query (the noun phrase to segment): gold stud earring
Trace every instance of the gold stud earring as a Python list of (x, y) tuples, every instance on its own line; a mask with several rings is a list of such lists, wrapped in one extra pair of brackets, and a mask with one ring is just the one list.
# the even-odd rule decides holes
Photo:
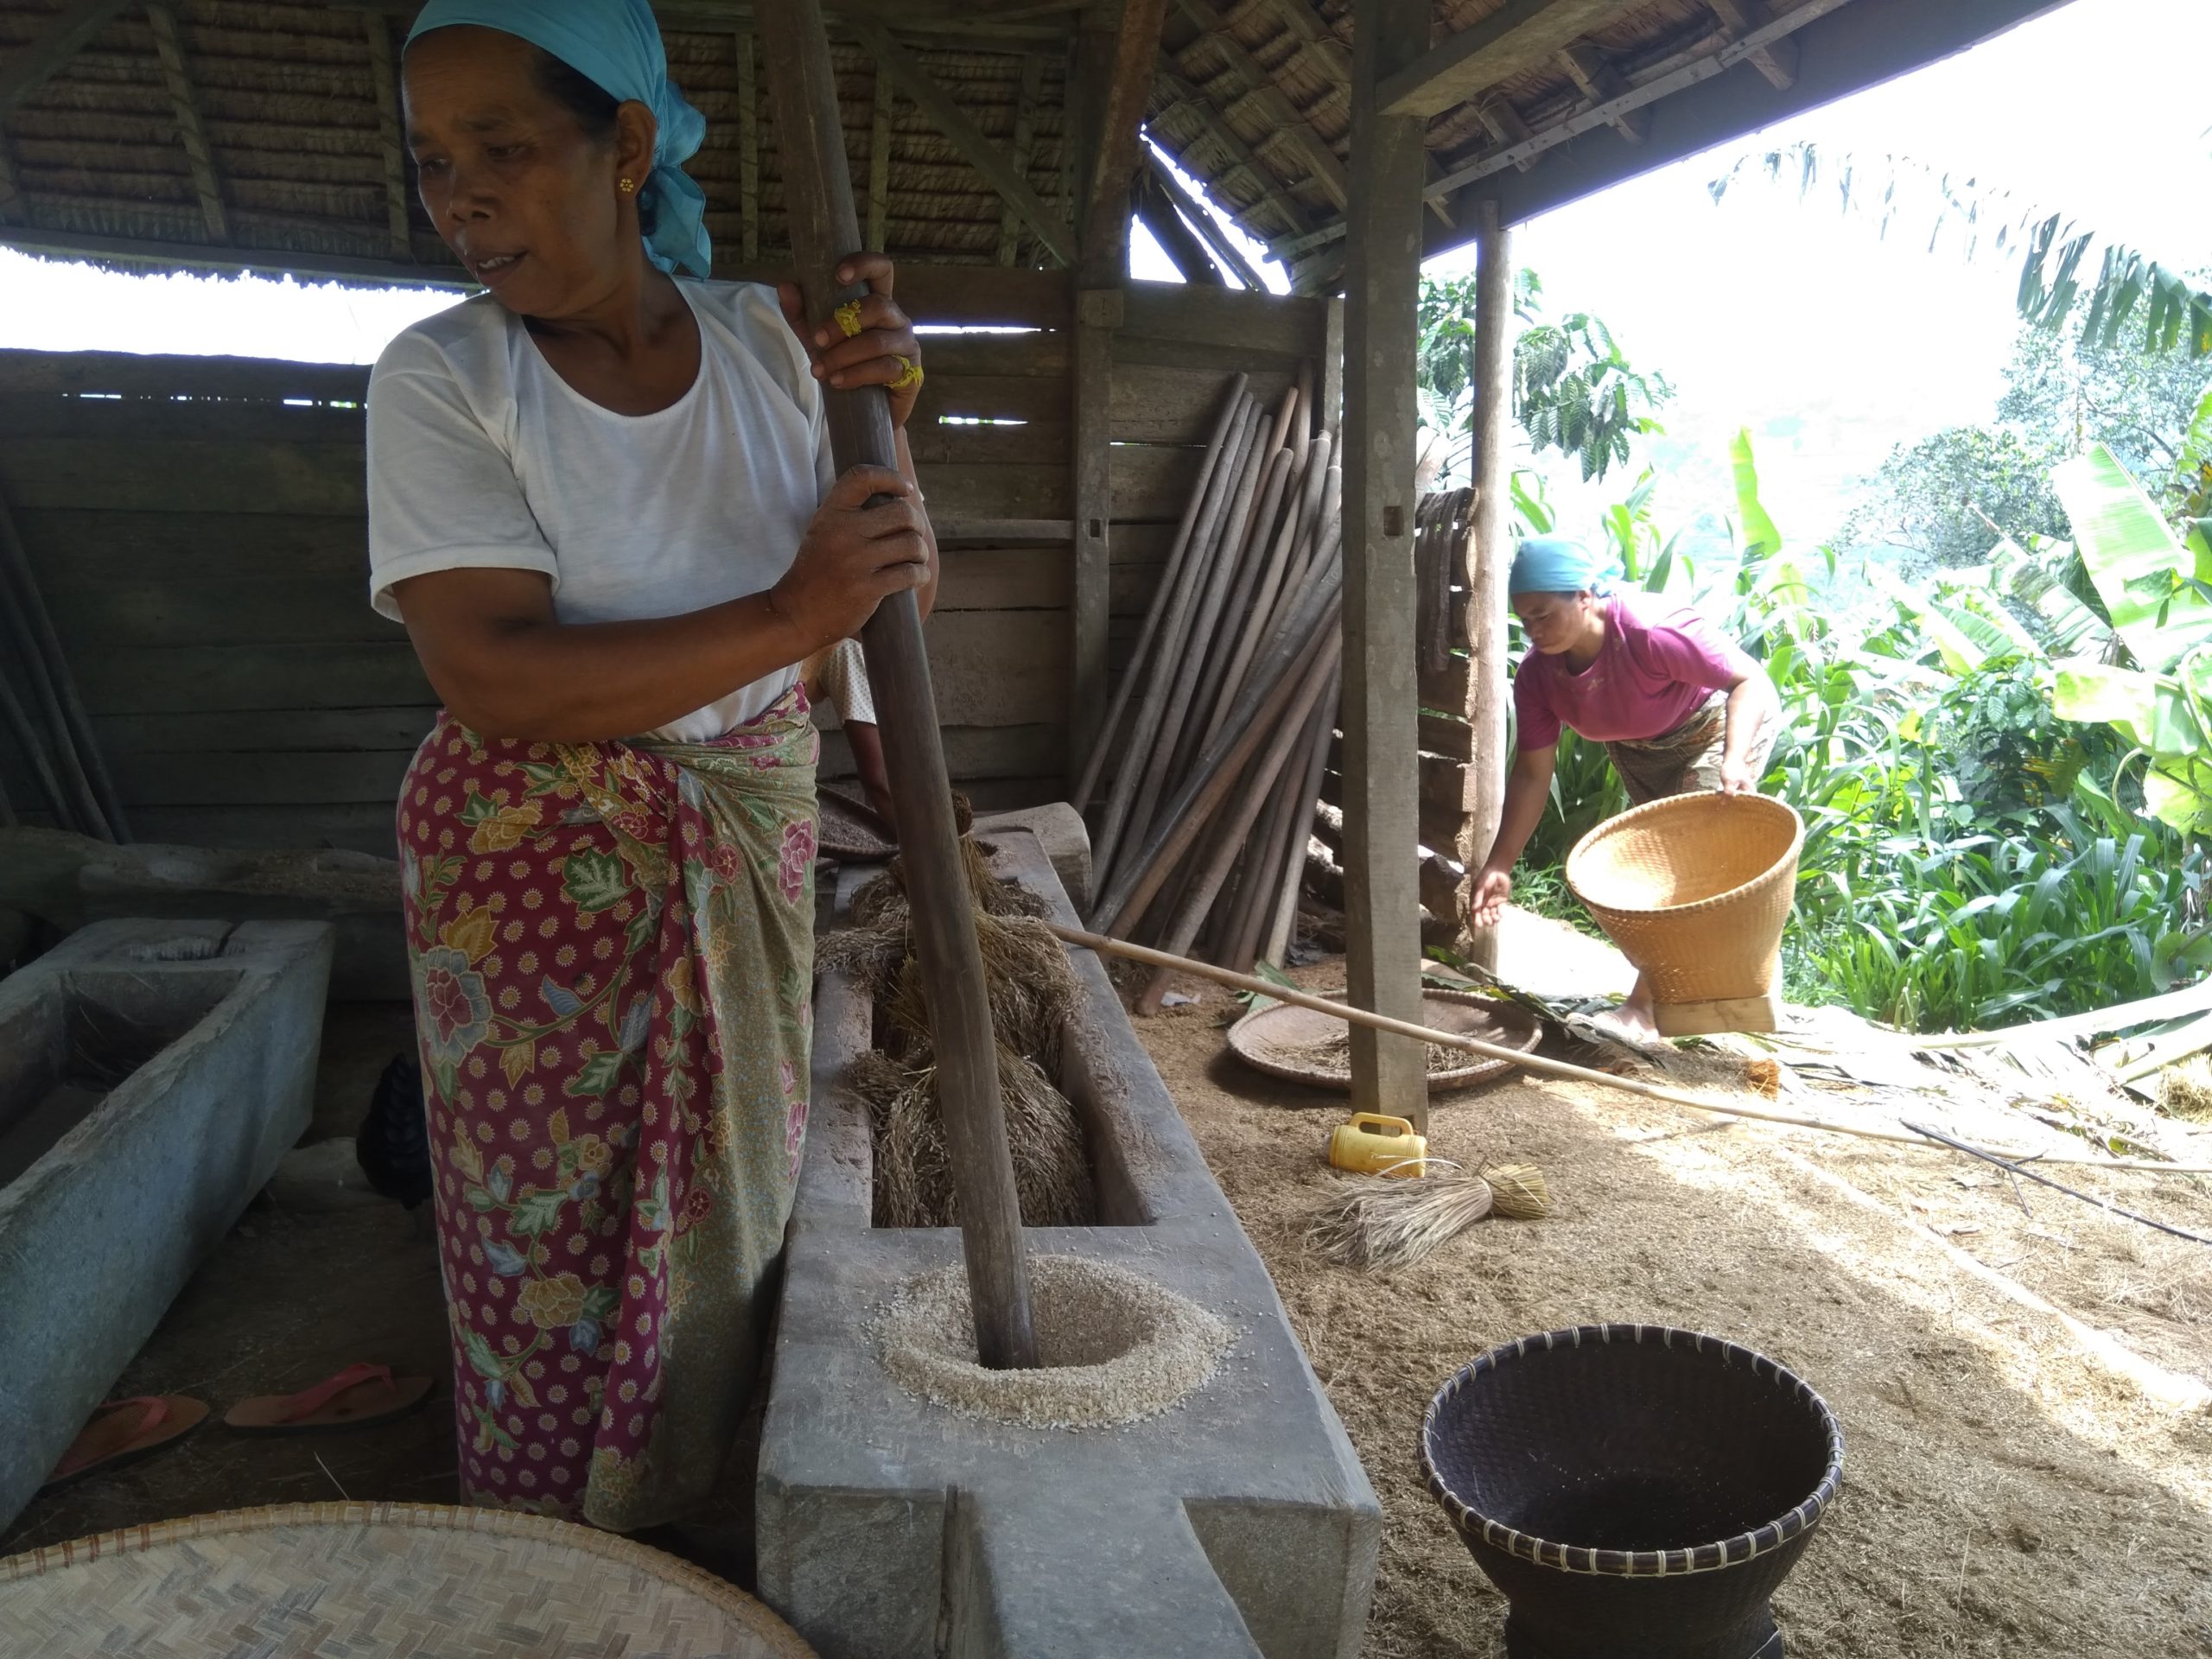
[(626, 177), (620, 180), (619, 187), (622, 193), (626, 194), (633, 194), (637, 187), (633, 180)]

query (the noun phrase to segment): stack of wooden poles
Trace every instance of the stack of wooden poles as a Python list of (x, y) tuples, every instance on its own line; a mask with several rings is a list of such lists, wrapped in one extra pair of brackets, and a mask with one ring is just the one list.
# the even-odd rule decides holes
[[(1115, 773), (1092, 836), (1096, 929), (1244, 971), (1262, 958), (1280, 963), (1289, 942), (1317, 795), (1338, 715), (1341, 664), (1341, 476), (1334, 434), (1312, 422), (1312, 384), (1302, 378), (1270, 410), (1249, 395), (1245, 375), (1230, 384), (1150, 609), (1077, 790), (1077, 801), (1089, 804), (1110, 760)], [(1158, 1007), (1169, 975), (1161, 969), (1139, 1000), (1142, 1012)]]
[[(0, 669), (0, 729), (22, 753), (26, 766), (44, 793), (60, 827), (117, 843), (130, 838), (117, 790), (103, 762), (90, 721), (35, 581), (29, 558), (5, 501), (0, 501), (0, 647), (30, 696), (29, 707), (18, 696), (9, 670)], [(13, 826), (18, 819), (3, 786), (0, 786), (0, 827)]]

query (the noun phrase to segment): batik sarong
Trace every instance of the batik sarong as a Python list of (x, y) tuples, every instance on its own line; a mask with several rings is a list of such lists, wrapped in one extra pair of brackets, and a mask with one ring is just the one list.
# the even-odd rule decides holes
[[(1616, 741), (1605, 746), (1632, 805), (1688, 792), (1718, 791), (1726, 745), (1727, 690), (1716, 690), (1675, 728), (1651, 739)], [(1764, 772), (1778, 733), (1772, 711), (1763, 711), (1744, 758), (1755, 779)]]
[(432, 1144), (442, 1272), (454, 1344), (461, 1485), (466, 1500), (632, 1529), (679, 1516), (715, 1484), (756, 1371), (767, 1303), (804, 1147), (810, 1037), (817, 736), (798, 689), (753, 722), (710, 743), (561, 745), (484, 739), (443, 715), (410, 767), (398, 811), (407, 933)]

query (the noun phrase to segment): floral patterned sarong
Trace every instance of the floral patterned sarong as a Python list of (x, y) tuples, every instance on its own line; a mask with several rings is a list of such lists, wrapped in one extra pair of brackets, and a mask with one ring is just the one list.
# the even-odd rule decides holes
[(797, 687), (760, 718), (711, 743), (560, 745), (483, 739), (443, 715), (406, 774), (397, 815), (410, 958), (429, 1109), (442, 1276), (454, 1342), (461, 1484), (467, 1500), (632, 1529), (676, 1517), (714, 1486), (752, 1383), (804, 1141), (810, 1020), (816, 734)]

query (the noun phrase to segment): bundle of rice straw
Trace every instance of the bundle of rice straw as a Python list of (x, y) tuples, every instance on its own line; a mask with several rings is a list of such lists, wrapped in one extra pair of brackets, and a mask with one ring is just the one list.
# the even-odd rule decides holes
[[(997, 1045), (1001, 1092), (1023, 1222), (1027, 1226), (1083, 1225), (1092, 1220), (1092, 1185), (1087, 1152), (1074, 1109), (1051, 1081), (1061, 1065), (1063, 1033), (1082, 994), (1065, 948), (1040, 918), (1044, 903), (1019, 885), (993, 876), (982, 850), (963, 833), (962, 845)], [(874, 1169), (874, 1223), (880, 1226), (957, 1226), (950, 1159), (938, 1103), (937, 1071), (924, 977), (913, 951), (911, 916), (899, 861), (855, 893), (849, 909), (854, 925), (821, 939), (816, 967), (851, 976), (874, 1002), (877, 1051), (861, 1058), (849, 1080), (870, 1109)], [(956, 818), (966, 830), (965, 804), (956, 797)]]
[(1412, 1181), (1375, 1176), (1344, 1178), (1345, 1191), (1332, 1194), (1313, 1211), (1306, 1231), (1307, 1243), (1332, 1262), (1371, 1270), (1388, 1270), (1416, 1263), (1478, 1221), (1493, 1214), (1510, 1219), (1538, 1219), (1550, 1212), (1551, 1198), (1542, 1171), (1533, 1166), (1518, 1164), (1488, 1166), (1474, 1173), (1435, 1173), (1436, 1160), (1430, 1160), (1431, 1174)]

